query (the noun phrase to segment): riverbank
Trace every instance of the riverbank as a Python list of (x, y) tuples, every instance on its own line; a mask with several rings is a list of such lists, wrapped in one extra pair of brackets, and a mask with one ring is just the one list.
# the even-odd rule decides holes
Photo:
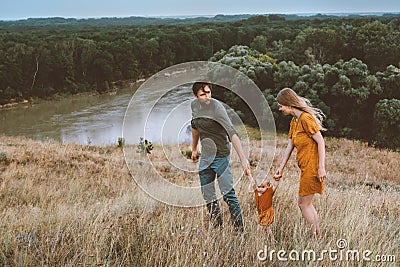
[[(221, 203), (224, 215), (224, 228), (220, 230), (209, 229), (206, 208), (181, 208), (165, 205), (152, 199), (135, 184), (125, 164), (122, 149), (115, 146), (97, 147), (87, 145), (63, 144), (53, 141), (40, 142), (24, 138), (14, 138), (2, 136), (0, 143), (0, 265), (7, 266), (67, 265), (164, 266), (253, 266), (260, 263), (257, 254), (261, 249), (293, 251), (291, 250), (313, 249), (319, 258), (322, 250), (338, 250), (336, 240), (345, 239), (349, 249), (372, 252), (371, 258), (377, 255), (398, 255), (400, 225), (399, 221), (400, 183), (400, 153), (375, 149), (356, 141), (326, 138), (328, 177), (324, 194), (316, 198), (316, 208), (320, 217), (322, 234), (318, 240), (309, 239), (296, 203), (299, 171), (292, 155), (274, 200), (275, 218), (272, 230), (278, 243), (271, 243), (267, 236), (257, 228), (257, 217), (252, 193), (248, 191), (248, 180), (243, 178), (236, 188), (246, 224), (245, 234), (240, 235), (233, 233), (229, 220), (229, 212), (225, 204)], [(280, 134), (277, 139), (277, 152), (274, 165), (278, 165), (286, 144), (286, 137)], [(309, 261), (309, 266), (335, 265), (325, 253), (325, 259), (318, 261)], [(275, 253), (273, 262), (280, 266), (292, 266), (297, 263), (292, 260), (279, 263)], [(155, 146), (151, 155), (162, 155), (162, 148)], [(197, 179), (195, 173), (189, 177), (176, 177), (176, 179)], [(257, 147), (259, 143), (253, 139), (251, 146)], [(367, 264), (353, 261), (350, 265)]]
[(110, 90), (105, 91), (103, 92), (99, 92), (95, 90), (91, 91), (82, 92), (74, 94), (68, 94), (62, 95), (57, 93), (50, 97), (44, 99), (35, 97), (29, 99), (25, 99), (17, 101), (16, 99), (11, 99), (9, 103), (6, 103), (0, 106), (0, 111), (10, 109), (29, 106), (39, 104), (44, 102), (53, 101), (69, 98), (76, 98), (92, 96), (108, 94), (112, 95), (125, 88), (129, 88), (135, 90), (147, 79), (139, 79), (137, 80), (128, 80), (113, 82)]

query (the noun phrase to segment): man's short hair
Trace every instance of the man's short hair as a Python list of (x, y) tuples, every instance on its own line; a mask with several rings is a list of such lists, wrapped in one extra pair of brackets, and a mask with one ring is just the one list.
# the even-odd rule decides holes
[(209, 83), (205, 82), (195, 82), (192, 87), (193, 94), (196, 95), (197, 95), (198, 91), (201, 90), (205, 90), (203, 89), (207, 86), (209, 86), (211, 90), (211, 85)]

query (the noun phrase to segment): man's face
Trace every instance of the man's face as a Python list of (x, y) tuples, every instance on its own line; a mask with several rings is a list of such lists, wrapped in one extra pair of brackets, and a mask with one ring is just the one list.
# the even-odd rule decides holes
[(197, 98), (202, 102), (200, 103), (210, 104), (211, 100), (211, 91), (209, 87), (210, 86), (205, 86), (204, 88), (199, 90), (195, 96)]

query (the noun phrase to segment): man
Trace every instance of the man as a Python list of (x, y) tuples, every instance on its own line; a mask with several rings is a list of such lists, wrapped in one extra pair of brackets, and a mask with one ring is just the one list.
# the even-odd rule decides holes
[(248, 176), (251, 175), (250, 165), (244, 154), (238, 135), (231, 122), (224, 107), (218, 100), (211, 98), (211, 87), (209, 83), (197, 82), (192, 85), (193, 94), (196, 99), (192, 101), (191, 105), (192, 115), (192, 153), (191, 157), (194, 162), (199, 158), (198, 149), (198, 144), (200, 139), (202, 149), (199, 167), (199, 175), (203, 197), (207, 204), (207, 208), (210, 214), (214, 226), (218, 227), (222, 227), (222, 217), (214, 186), (216, 176), (218, 179), (218, 186), (223, 196), (223, 200), (228, 204), (232, 222), (236, 230), (243, 231), (243, 221), (240, 206), (233, 187), (233, 183), (232, 174), (230, 166), (230, 142), (232, 142), (234, 148), (238, 154), (243, 168), (244, 174)]

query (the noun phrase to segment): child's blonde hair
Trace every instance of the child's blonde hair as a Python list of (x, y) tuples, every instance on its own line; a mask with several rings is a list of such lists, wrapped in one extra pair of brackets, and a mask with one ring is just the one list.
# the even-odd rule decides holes
[(277, 98), (276, 97), (278, 103), (282, 105), (287, 106), (293, 107), (310, 114), (314, 117), (319, 127), (323, 132), (327, 129), (323, 127), (322, 122), (325, 117), (325, 115), (320, 109), (313, 107), (310, 101), (306, 98), (300, 96), (290, 88), (284, 88), (278, 93)]
[(271, 178), (267, 173), (262, 171), (263, 172), (257, 173), (259, 174), (255, 177), (255, 181), (258, 187), (261, 183), (267, 182), (271, 183)]

